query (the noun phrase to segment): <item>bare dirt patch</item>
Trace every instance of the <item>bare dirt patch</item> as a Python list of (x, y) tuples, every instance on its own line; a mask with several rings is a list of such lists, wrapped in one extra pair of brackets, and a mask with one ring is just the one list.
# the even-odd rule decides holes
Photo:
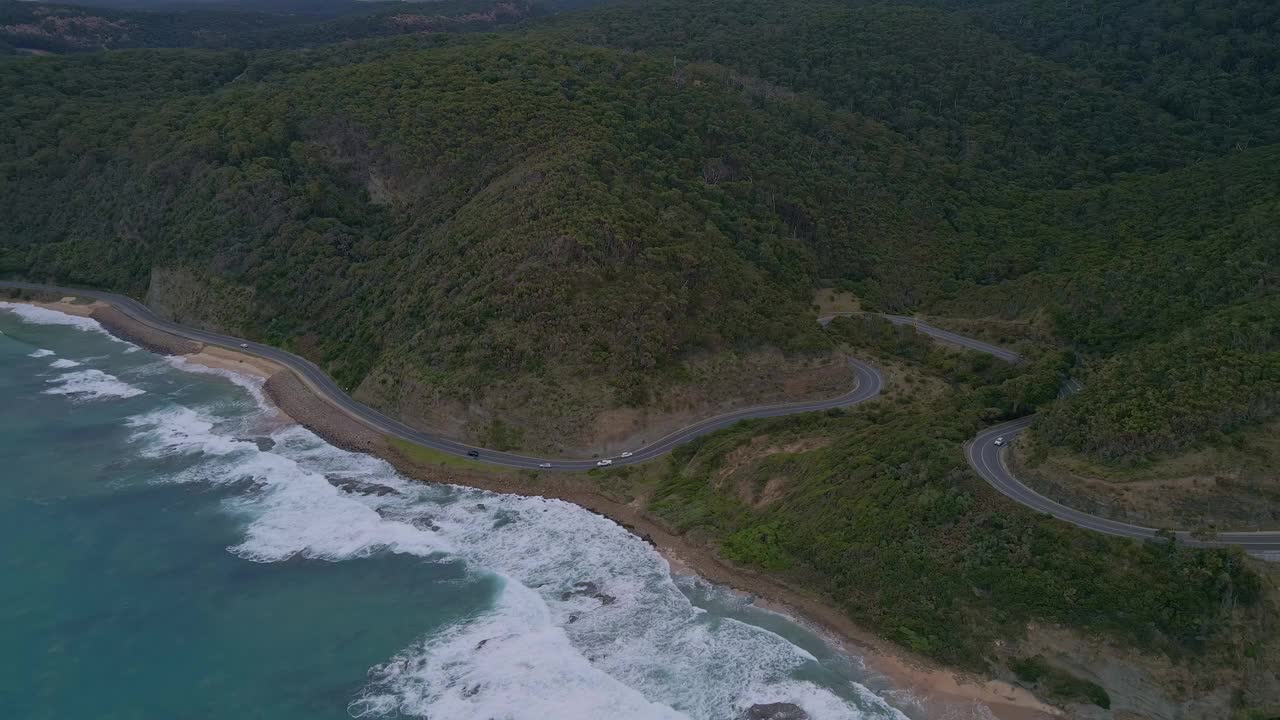
[(844, 313), (857, 313), (862, 311), (860, 300), (850, 292), (831, 288), (820, 288), (815, 290), (813, 303), (820, 317)]
[(764, 507), (781, 498), (790, 484), (790, 477), (781, 472), (771, 473), (760, 467), (765, 459), (781, 455), (803, 453), (829, 446), (830, 438), (819, 437), (796, 439), (781, 445), (774, 444), (769, 436), (756, 436), (749, 442), (729, 452), (723, 464), (712, 480), (718, 487), (729, 488), (743, 502), (754, 507)]

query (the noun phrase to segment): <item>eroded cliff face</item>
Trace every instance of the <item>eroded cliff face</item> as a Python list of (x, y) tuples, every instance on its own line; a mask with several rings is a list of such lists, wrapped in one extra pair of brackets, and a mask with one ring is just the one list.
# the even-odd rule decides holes
[(145, 303), (159, 315), (171, 320), (202, 329), (236, 335), (243, 335), (254, 313), (255, 291), (251, 288), (230, 283), (208, 272), (202, 272), (186, 267), (153, 267)]

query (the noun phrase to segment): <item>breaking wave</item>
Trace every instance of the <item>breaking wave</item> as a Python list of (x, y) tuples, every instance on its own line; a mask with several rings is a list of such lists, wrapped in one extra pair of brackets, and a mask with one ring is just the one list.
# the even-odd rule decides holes
[(271, 449), (244, 435), (254, 424), (252, 417), (222, 418), (203, 410), (176, 406), (130, 419), (141, 454), (154, 458), (185, 456), (193, 462), (172, 481), (243, 485), (227, 506), (246, 522), (242, 540), (228, 550), (251, 562), (275, 562), (298, 556), (339, 562), (380, 552), (404, 553), (441, 562), (463, 560), (471, 573), (499, 578), (502, 590), (488, 611), (411, 643), (400, 654), (370, 671), (370, 684), (348, 708), (354, 717), (417, 716), (440, 718), (645, 718), (737, 719), (752, 703), (786, 701), (802, 706), (814, 719), (904, 717), (873, 693), (851, 681), (837, 692), (800, 677), (817, 662), (809, 653), (769, 631), (696, 608), (674, 583), (665, 560), (652, 548), (612, 521), (565, 502), (406, 481), (382, 460), (333, 448), (300, 426), (289, 425), (270, 433)]
[(87, 369), (63, 374), (48, 381), (53, 386), (43, 392), (46, 394), (71, 396), (74, 400), (92, 400), (108, 398), (128, 398), (143, 394), (145, 391), (121, 381), (117, 377), (95, 369)]
[(26, 322), (34, 324), (71, 326), (83, 331), (97, 332), (121, 343), (127, 342), (112, 335), (101, 326), (97, 321), (87, 317), (73, 315), (42, 307), (22, 303), (0, 302), (0, 309), (5, 309), (15, 314)]

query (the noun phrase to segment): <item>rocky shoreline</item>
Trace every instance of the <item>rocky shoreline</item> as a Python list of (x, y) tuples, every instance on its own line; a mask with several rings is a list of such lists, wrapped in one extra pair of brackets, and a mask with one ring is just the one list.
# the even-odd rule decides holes
[[(244, 353), (218, 348), (215, 355), (203, 345), (138, 322), (105, 303), (73, 304), (66, 298), (55, 301), (21, 300), (64, 312), (91, 317), (117, 336), (160, 354), (185, 356), (186, 361), (265, 377), (264, 394), (280, 411), (336, 447), (382, 457), (404, 475), (422, 481), (462, 485), (501, 493), (531, 495), (563, 500), (608, 517), (658, 549), (671, 564), (673, 572), (696, 575), (706, 580), (750, 595), (760, 605), (798, 619), (863, 661), (866, 667), (915, 699), (920, 717), (992, 717), (998, 720), (1044, 720), (1062, 715), (1060, 711), (1040, 701), (1027, 690), (1004, 683), (946, 669), (895, 646), (862, 629), (824, 599), (786, 585), (775, 578), (725, 562), (711, 548), (676, 534), (634, 504), (620, 502), (601, 493), (583, 476), (567, 474), (530, 474), (499, 470), (422, 464), (409, 457), (382, 435), (327, 401), (293, 372)], [(792, 706), (774, 705), (753, 706), (750, 717), (800, 720)]]

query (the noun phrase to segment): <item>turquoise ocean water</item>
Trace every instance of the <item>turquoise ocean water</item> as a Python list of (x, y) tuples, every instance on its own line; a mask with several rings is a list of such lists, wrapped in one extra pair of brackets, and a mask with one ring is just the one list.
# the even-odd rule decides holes
[(5, 717), (29, 719), (271, 718), (277, 720), (373, 718), (613, 720), (631, 718), (737, 719), (754, 702), (797, 702), (815, 719), (904, 717), (892, 707), (906, 702), (803, 627), (695, 578), (673, 576), (658, 553), (614, 523), (567, 503), (406, 481), (378, 459), (339, 450), (273, 414), (253, 380), (196, 369), (112, 338), (90, 321), (32, 307), (0, 304), (0, 692)]

